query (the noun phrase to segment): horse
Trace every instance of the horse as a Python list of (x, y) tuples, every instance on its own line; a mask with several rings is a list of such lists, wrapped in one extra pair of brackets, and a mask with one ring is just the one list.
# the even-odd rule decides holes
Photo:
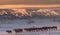
[(11, 33), (13, 32), (10, 30), (6, 30), (6, 32)]
[(34, 32), (38, 29), (36, 28), (24, 28), (25, 31), (29, 32), (33, 32), (34, 30)]
[(23, 32), (23, 29), (15, 29), (13, 30), (17, 33)]

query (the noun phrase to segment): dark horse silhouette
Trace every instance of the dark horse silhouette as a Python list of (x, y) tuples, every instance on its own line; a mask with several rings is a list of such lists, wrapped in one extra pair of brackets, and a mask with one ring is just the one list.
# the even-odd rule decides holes
[[(48, 26), (50, 27), (45, 26), (43, 27), (35, 28), (37, 27), (27, 28), (22, 29), (20, 28), (16, 29), (12, 29), (17, 33), (22, 33), (23, 31), (23, 30), (27, 32), (32, 32), (43, 31), (55, 30), (57, 30), (57, 26)], [(11, 33), (13, 32), (10, 30), (6, 30), (6, 32)]]
[(6, 30), (6, 32), (11, 33), (13, 32), (10, 30)]
[(15, 29), (13, 30), (17, 33), (23, 32), (23, 29)]
[(57, 26), (53, 26), (51, 27), (47, 27), (50, 31), (52, 29), (53, 30), (57, 30)]
[(57, 26), (52, 26), (50, 27), (42, 27), (42, 30), (57, 30)]
[(57, 30), (57, 26), (53, 26), (51, 27), (46, 27), (34, 28), (24, 28), (25, 31), (30, 32), (35, 31), (33, 32), (38, 31), (44, 31), (53, 30)]
[(36, 28), (24, 28), (25, 31), (30, 32), (34, 31), (34, 32), (38, 29)]

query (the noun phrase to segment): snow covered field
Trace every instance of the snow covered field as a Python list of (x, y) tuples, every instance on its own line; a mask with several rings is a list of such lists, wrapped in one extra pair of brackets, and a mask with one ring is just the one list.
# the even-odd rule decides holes
[[(23, 19), (23, 20), (16, 19), (14, 20), (0, 20), (0, 35), (60, 35), (60, 22), (55, 22), (51, 20), (53, 19), (30, 19), (34, 21), (35, 22), (30, 24), (26, 23), (30, 20)], [(23, 28), (36, 27), (43, 27), (44, 26), (57, 26), (59, 28), (55, 31), (46, 31), (34, 32), (24, 32), (16, 34), (13, 30), (14, 29), (19, 28)], [(5, 31), (7, 30), (12, 30), (13, 31), (12, 34), (9, 34)]]

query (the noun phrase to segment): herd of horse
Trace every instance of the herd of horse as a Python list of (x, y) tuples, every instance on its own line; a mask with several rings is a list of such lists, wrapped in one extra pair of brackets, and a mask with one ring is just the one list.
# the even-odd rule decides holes
[[(15, 30), (15, 33), (21, 33), (25, 31), (26, 32), (32, 32), (43, 31), (55, 30), (57, 30), (57, 26), (49, 26), (51, 27), (46, 27), (34, 28), (36, 27), (32, 28), (26, 28), (22, 29), (18, 28), (19, 29), (13, 29), (14, 32)], [(7, 30), (5, 31), (8, 33), (12, 33), (12, 30)]]

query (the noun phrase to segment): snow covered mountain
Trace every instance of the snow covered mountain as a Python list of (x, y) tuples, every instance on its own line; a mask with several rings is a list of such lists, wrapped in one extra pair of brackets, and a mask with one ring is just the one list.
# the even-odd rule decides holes
[(21, 18), (34, 17), (52, 17), (59, 16), (60, 15), (59, 12), (55, 11), (56, 10), (46, 9), (0, 9), (0, 18), (8, 18), (6, 19), (10, 18), (14, 18), (12, 19), (17, 18)]

